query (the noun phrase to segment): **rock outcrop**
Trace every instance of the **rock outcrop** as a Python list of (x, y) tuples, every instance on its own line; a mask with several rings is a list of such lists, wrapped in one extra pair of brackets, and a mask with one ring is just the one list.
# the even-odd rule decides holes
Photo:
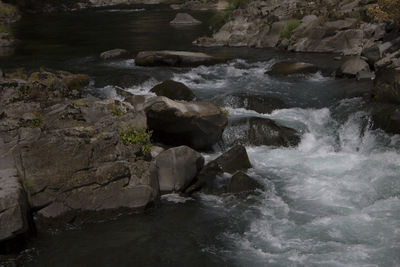
[(227, 58), (218, 57), (198, 52), (174, 51), (166, 51), (147, 51), (139, 52), (135, 59), (135, 64), (139, 66), (144, 66), (148, 67), (157, 66), (185, 67), (193, 67), (203, 65), (211, 65), (226, 62)]
[(204, 102), (182, 102), (174, 101), (165, 97), (145, 96), (134, 96), (126, 100), (132, 103), (137, 111), (144, 111), (146, 115), (149, 128), (154, 131), (153, 135), (155, 139), (163, 143), (171, 145), (186, 145), (193, 148), (202, 150), (211, 148), (216, 143), (221, 140), (222, 134), (227, 123), (227, 117), (222, 109), (210, 103)]
[(297, 0), (286, 0), (282, 1), (268, 0), (250, 0), (246, 8), (234, 10), (230, 15), (228, 21), (211, 37), (201, 37), (194, 43), (201, 46), (237, 46), (260, 47), (275, 47), (297, 52), (322, 52), (341, 53), (347, 55), (359, 55), (362, 51), (380, 43), (385, 34), (385, 24), (371, 22), (372, 18), (368, 17), (368, 10), (371, 1), (355, 1), (347, 2), (341, 1), (319, 0), (313, 2)]

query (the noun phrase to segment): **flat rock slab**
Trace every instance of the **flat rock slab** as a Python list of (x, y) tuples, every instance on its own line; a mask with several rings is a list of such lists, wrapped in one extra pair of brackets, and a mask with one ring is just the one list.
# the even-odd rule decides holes
[(220, 57), (214, 56), (199, 52), (175, 51), (170, 51), (167, 50), (163, 51), (145, 51), (139, 52), (135, 59), (135, 64), (138, 66), (149, 66), (147, 67), (156, 66), (160, 66), (183, 67), (194, 67), (202, 65), (211, 65), (225, 62), (229, 59), (225, 57)]

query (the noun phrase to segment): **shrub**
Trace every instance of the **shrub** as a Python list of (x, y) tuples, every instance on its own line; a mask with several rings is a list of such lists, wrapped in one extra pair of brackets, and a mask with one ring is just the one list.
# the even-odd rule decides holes
[(290, 39), (291, 36), (293, 32), (300, 24), (301, 23), (297, 20), (293, 20), (288, 22), (287, 23), (281, 34), (282, 39), (283, 38)]
[(121, 108), (121, 107), (115, 105), (112, 107), (111, 114), (114, 116), (121, 116), (125, 114), (125, 113)]
[(212, 29), (214, 33), (220, 29), (228, 20), (232, 12), (237, 9), (246, 7), (248, 0), (228, 0), (229, 4), (228, 8), (225, 11), (216, 13), (211, 19), (210, 21), (211, 29)]
[(378, 3), (372, 7), (371, 6), (368, 10), (372, 16), (376, 19), (388, 19), (392, 20), (399, 25), (400, 21), (400, 0), (378, 0)]
[(28, 126), (31, 128), (40, 128), (42, 130), (44, 127), (44, 123), (43, 119), (39, 113), (35, 111), (33, 119), (30, 122)]
[(141, 145), (141, 154), (146, 155), (150, 152), (151, 148), (151, 137), (153, 132), (148, 130), (144, 128), (137, 129), (130, 127), (120, 133), (120, 137), (122, 141), (123, 144), (127, 146), (132, 145), (137, 145), (135, 144)]

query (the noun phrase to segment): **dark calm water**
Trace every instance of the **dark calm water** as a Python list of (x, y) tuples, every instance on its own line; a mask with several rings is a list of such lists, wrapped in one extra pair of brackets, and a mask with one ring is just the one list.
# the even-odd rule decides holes
[[(137, 94), (147, 94), (152, 86), (166, 79), (181, 81), (193, 89), (198, 99), (222, 103), (233, 94), (242, 93), (271, 96), (281, 99), (287, 107), (265, 114), (232, 106), (225, 101), (231, 119), (254, 116), (270, 118), (298, 130), (303, 138), (297, 148), (246, 147), (253, 166), (249, 173), (265, 186), (266, 190), (246, 197), (199, 195), (190, 200), (173, 195), (164, 196), (161, 205), (142, 214), (126, 215), (104, 222), (65, 229), (50, 229), (43, 231), (29, 243), (27, 250), (18, 255), (0, 259), (0, 265), (43, 266), (400, 266), (400, 137), (367, 128), (369, 114), (362, 96), (371, 87), (371, 82), (333, 79), (332, 73), (342, 62), (333, 60), (334, 55), (284, 53), (269, 49), (223, 48), (202, 49), (192, 45), (192, 41), (199, 36), (210, 33), (207, 23), (213, 14), (209, 12), (190, 12), (193, 16), (205, 22), (199, 26), (176, 28), (169, 25), (176, 13), (165, 6), (135, 6), (83, 11), (67, 14), (38, 15), (24, 18), (13, 30), (21, 42), (13, 55), (0, 57), (0, 68), (33, 67), (46, 67), (90, 74), (91, 83), (86, 92), (92, 96), (120, 98), (115, 89), (121, 89)], [(227, 63), (209, 67), (185, 68), (145, 68), (135, 66), (133, 58), (138, 51), (166, 49), (200, 51), (231, 56), (232, 60)], [(283, 60), (303, 60), (317, 65), (323, 70), (315, 74), (285, 77), (275, 77), (265, 74), (274, 63)], [(100, 52), (115, 48), (125, 48), (132, 52), (132, 58), (105, 62), (97, 59)], [(204, 155), (211, 160), (217, 153)]]

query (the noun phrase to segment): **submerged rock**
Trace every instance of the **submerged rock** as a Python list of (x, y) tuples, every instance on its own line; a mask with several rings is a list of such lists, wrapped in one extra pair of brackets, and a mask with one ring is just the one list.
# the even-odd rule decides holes
[(169, 98), (173, 100), (181, 100), (190, 101), (194, 99), (195, 97), (194, 93), (187, 86), (182, 83), (171, 80), (167, 80), (152, 88), (150, 91), (154, 93), (158, 96), (164, 96)]
[(100, 56), (100, 58), (104, 60), (113, 59), (125, 58), (125, 57), (129, 56), (129, 52), (127, 50), (123, 49), (112, 49), (114, 50), (109, 50), (101, 53)]
[(204, 102), (177, 102), (165, 97), (143, 96), (133, 96), (127, 100), (134, 105), (137, 111), (143, 110), (146, 114), (148, 125), (154, 132), (153, 134), (154, 138), (162, 143), (172, 145), (186, 145), (196, 149), (209, 149), (221, 139), (222, 133), (227, 123), (227, 117), (222, 109), (210, 103)]
[(172, 148), (160, 153), (156, 159), (156, 165), (160, 187), (160, 191), (165, 192), (172, 192), (170, 191), (178, 192), (183, 190), (192, 183), (193, 180), (204, 165), (204, 159), (202, 155), (194, 150), (186, 146), (181, 146), (179, 147)]
[(283, 101), (277, 98), (264, 95), (255, 94), (249, 93), (235, 93), (228, 95), (216, 96), (216, 102), (221, 106), (225, 106), (233, 108), (243, 108), (256, 111), (256, 112), (265, 114), (270, 113), (274, 110), (278, 109), (282, 109), (287, 107)]
[(318, 69), (315, 65), (309, 63), (301, 62), (280, 62), (273, 65), (270, 71), (266, 72), (267, 74), (272, 75), (285, 75), (300, 74), (304, 74), (315, 73), (319, 70)]
[(135, 64), (139, 66), (160, 66), (183, 67), (193, 67), (203, 65), (211, 65), (226, 62), (227, 58), (220, 57), (214, 56), (199, 52), (175, 51), (147, 51), (139, 52), (135, 59)]
[(228, 147), (234, 144), (249, 145), (260, 146), (262, 145), (279, 147), (282, 146), (295, 146), (299, 144), (301, 139), (296, 130), (279, 125), (272, 120), (266, 118), (254, 117), (249, 118), (242, 118), (231, 121), (224, 132), (223, 137), (224, 142)]
[(202, 22), (194, 18), (190, 15), (186, 13), (178, 13), (174, 19), (169, 23), (172, 25), (178, 25), (176, 26), (183, 25), (197, 25), (202, 23)]

